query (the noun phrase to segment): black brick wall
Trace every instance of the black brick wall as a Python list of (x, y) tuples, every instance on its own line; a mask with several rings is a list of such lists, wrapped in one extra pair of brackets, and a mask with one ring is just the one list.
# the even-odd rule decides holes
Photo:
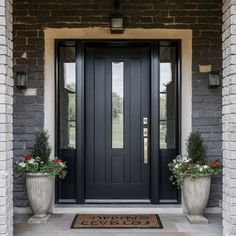
[[(33, 134), (35, 130), (43, 127), (43, 98), (44, 90), (43, 85), (44, 73), (44, 36), (43, 29), (47, 27), (56, 28), (67, 27), (72, 28), (94, 26), (106, 27), (109, 26), (109, 17), (112, 12), (112, 0), (95, 1), (95, 0), (23, 0), (14, 0), (14, 25), (13, 29), (14, 37), (14, 71), (27, 71), (29, 76), (29, 87), (38, 89), (38, 97), (25, 97), (20, 90), (15, 89), (14, 104), (14, 154), (15, 160), (21, 158), (24, 153), (27, 153), (32, 146)], [(133, 28), (154, 28), (193, 29), (193, 130), (199, 130), (202, 134), (208, 147), (208, 154), (209, 158), (222, 157), (221, 144), (221, 89), (209, 90), (208, 87), (207, 74), (199, 73), (199, 65), (211, 64), (214, 70), (220, 71), (222, 59), (221, 50), (221, 9), (222, 5), (220, 0), (121, 0), (121, 12), (126, 16), (126, 27)], [(14, 190), (14, 200), (15, 206), (27, 206), (28, 204), (25, 192), (24, 180), (20, 178), (15, 179)], [(213, 181), (209, 205), (212, 206), (218, 206), (221, 195), (221, 178), (214, 178)], [(27, 58), (22, 58), (22, 55), (27, 52)]]

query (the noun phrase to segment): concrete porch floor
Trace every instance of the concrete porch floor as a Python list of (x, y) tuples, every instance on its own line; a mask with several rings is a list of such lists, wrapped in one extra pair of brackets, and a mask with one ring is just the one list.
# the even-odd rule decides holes
[(209, 219), (209, 224), (205, 225), (191, 225), (187, 220), (185, 216), (180, 214), (159, 214), (163, 225), (163, 229), (129, 229), (131, 230), (123, 229), (80, 229), (70, 229), (73, 220), (75, 215), (73, 214), (59, 214), (55, 215), (52, 215), (48, 223), (44, 225), (30, 225), (26, 223), (26, 222), (30, 215), (15, 215), (14, 220), (14, 236), (79, 236), (146, 236), (222, 236), (222, 219), (221, 215), (217, 214), (209, 214), (205, 216)]

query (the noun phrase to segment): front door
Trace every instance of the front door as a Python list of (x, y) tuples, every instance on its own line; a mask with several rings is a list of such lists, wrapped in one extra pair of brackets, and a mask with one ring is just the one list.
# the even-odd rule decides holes
[(137, 47), (91, 46), (85, 48), (85, 146), (85, 199), (115, 200), (136, 199), (150, 199), (150, 145), (149, 140), (150, 130), (150, 47), (142, 46)]
[(56, 126), (55, 141), (57, 145), (56, 156), (66, 162), (68, 167), (68, 173), (65, 179), (56, 182), (56, 203), (72, 203), (76, 204), (98, 202), (146, 202), (150, 201), (154, 204), (178, 203), (180, 194), (169, 180), (170, 175), (168, 164), (176, 155), (180, 154), (181, 139), (180, 132), (180, 96), (181, 92), (180, 63), (180, 41), (146, 41), (116, 41), (68, 40), (59, 40), (57, 44), (56, 59)]

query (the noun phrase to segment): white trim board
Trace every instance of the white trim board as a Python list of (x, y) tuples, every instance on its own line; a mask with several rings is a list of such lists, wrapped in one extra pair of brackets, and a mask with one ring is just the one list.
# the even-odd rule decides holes
[(186, 152), (185, 142), (192, 129), (192, 30), (172, 29), (142, 29), (138, 28), (134, 29), (126, 29), (123, 34), (111, 34), (109, 28), (93, 27), (95, 28), (82, 28), (74, 29), (68, 28), (56, 29), (48, 28), (44, 30), (45, 42), (45, 50), (44, 91), (44, 113), (45, 111), (44, 127), (49, 133), (50, 139), (49, 141), (52, 148), (52, 157), (55, 156), (54, 149), (55, 151), (55, 105), (55, 70), (54, 72), (55, 64), (55, 51), (54, 53), (56, 39), (120, 39), (118, 40), (127, 39), (137, 40), (146, 39), (154, 40), (163, 39), (181, 39), (181, 98), (182, 102), (181, 107), (181, 152), (184, 156)]

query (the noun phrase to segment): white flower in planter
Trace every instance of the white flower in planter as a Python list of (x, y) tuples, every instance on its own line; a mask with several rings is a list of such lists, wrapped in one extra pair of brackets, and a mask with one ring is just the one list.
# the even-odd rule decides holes
[(206, 169), (208, 168), (208, 165), (204, 165), (203, 168)]
[(62, 162), (61, 162), (58, 164), (62, 167), (65, 167), (65, 164)]
[(27, 162), (30, 164), (34, 164), (35, 162), (35, 161), (33, 158)]
[(26, 167), (26, 163), (22, 162), (20, 162), (19, 165), (20, 167), (25, 168)]
[(181, 161), (182, 163), (186, 163), (190, 162), (190, 159), (188, 157), (184, 156), (185, 157), (182, 157)]

